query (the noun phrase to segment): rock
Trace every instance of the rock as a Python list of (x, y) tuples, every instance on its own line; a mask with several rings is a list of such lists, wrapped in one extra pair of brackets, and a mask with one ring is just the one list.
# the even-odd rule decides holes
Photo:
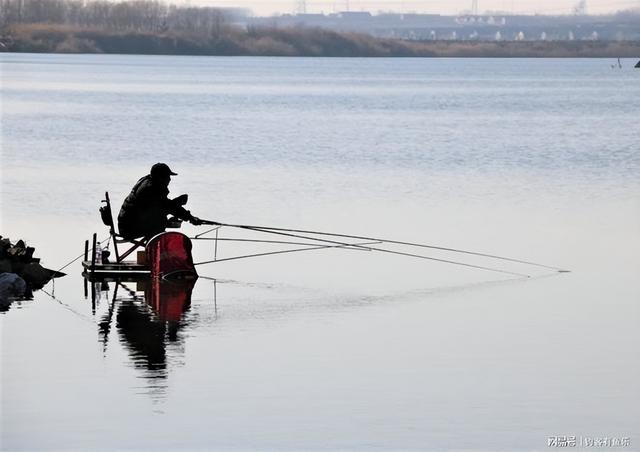
[(13, 245), (9, 238), (0, 236), (0, 273), (14, 274), (21, 278), (19, 279), (27, 285), (27, 290), (36, 289), (40, 289), (53, 278), (64, 276), (64, 273), (57, 272), (44, 268), (39, 263), (41, 259), (32, 257), (36, 249), (29, 246), (21, 239)]
[(27, 259), (27, 249), (24, 241), (20, 240), (15, 244), (8, 249), (7, 253), (12, 260), (19, 260), (23, 261)]
[(0, 258), (0, 273), (11, 273), (12, 271), (12, 265), (10, 261), (8, 259)]
[(0, 235), (0, 256), (5, 256), (7, 250), (11, 247), (11, 243), (9, 238), (2, 238)]
[(0, 310), (4, 310), (8, 309), (13, 299), (20, 298), (24, 296), (26, 289), (26, 282), (18, 275), (14, 273), (0, 273)]
[(52, 271), (47, 269), (43, 267), (37, 263), (31, 263), (24, 266), (21, 271), (20, 274), (29, 285), (34, 289), (40, 289), (53, 278)]

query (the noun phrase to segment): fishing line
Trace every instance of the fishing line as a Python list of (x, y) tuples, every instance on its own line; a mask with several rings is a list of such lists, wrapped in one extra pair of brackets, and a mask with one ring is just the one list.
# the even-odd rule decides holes
[[(510, 271), (477, 265), (437, 258), (416, 254), (390, 250), (355, 244), (350, 244), (322, 238), (312, 237), (286, 232), (278, 232), (284, 229), (273, 229), (261, 228), (256, 226), (242, 225), (221, 224), (221, 226), (226, 226), (266, 233), (322, 242), (329, 243), (343, 247), (347, 247), (360, 248), (365, 250), (382, 252), (390, 254), (412, 257), (473, 268), (502, 273), (516, 276), (529, 278), (529, 275)], [(200, 264), (217, 262), (215, 261), (207, 261)], [(384, 240), (377, 240), (373, 238), (369, 240), (376, 240), (378, 243)], [(290, 231), (295, 232), (295, 230)]]
[(67, 310), (72, 313), (84, 320), (90, 323), (95, 323), (93, 319), (77, 311), (69, 305), (63, 302), (57, 298), (52, 294), (41, 288), (42, 289), (38, 289), (47, 295), (52, 299), (62, 306)]
[(84, 256), (84, 252), (78, 256), (62, 267), (59, 269), (55, 271), (58, 272), (59, 272), (75, 262), (79, 259), (83, 257)]
[[(391, 254), (417, 258), (462, 266), (496, 272), (513, 275), (516, 276), (529, 278), (530, 275), (499, 269), (449, 260), (445, 259), (437, 258), (416, 254), (371, 247), (364, 247), (357, 245), (352, 245), (355, 247), (361, 247), (368, 250), (377, 251)], [(329, 240), (294, 234), (279, 232), (256, 228), (250, 228), (256, 231), (275, 234), (292, 236), (293, 237), (319, 241), (331, 243), (336, 243), (340, 244), (342, 243)]]
[[(194, 237), (190, 237), (191, 240), (219, 241), (241, 242), (258, 243), (279, 244), (294, 245), (299, 245), (312, 246), (314, 245), (307, 242), (299, 242), (289, 241), (269, 240), (251, 239), (239, 238), (224, 238)], [(378, 241), (374, 243), (384, 243), (379, 241)]]
[[(219, 225), (202, 233), (195, 235), (197, 236), (192, 237), (192, 239), (199, 239), (201, 236), (217, 230), (220, 229), (221, 225)], [(211, 224), (214, 222), (206, 222), (202, 224)]]
[(319, 235), (335, 237), (349, 238), (363, 240), (372, 240), (379, 241), (391, 244), (419, 247), (457, 253), (466, 254), (518, 263), (535, 266), (561, 272), (570, 272), (561, 268), (524, 260), (491, 254), (453, 248), (410, 242), (384, 239), (380, 238), (335, 233), (297, 229), (279, 228), (266, 226), (242, 225), (218, 223), (221, 226), (225, 226), (255, 230), (264, 230), (288, 232)]
[(374, 244), (379, 242), (366, 242), (359, 244), (329, 245), (318, 245), (306, 244), (307, 248), (299, 248), (284, 250), (236, 256), (225, 258), (195, 263), (194, 265), (202, 265), (212, 263), (228, 261), (246, 258), (259, 257), (273, 255), (316, 250), (332, 248), (344, 248), (353, 247), (359, 250), (369, 250), (366, 248), (362, 248), (362, 245)]
[[(84, 251), (83, 253), (76, 257), (72, 260), (56, 271), (57, 272), (59, 272), (75, 262), (79, 259), (84, 256)], [(109, 243), (110, 239), (110, 235), (109, 238), (105, 239), (104, 239), (101, 241), (97, 242), (97, 245), (102, 245), (103, 242), (108, 241)]]

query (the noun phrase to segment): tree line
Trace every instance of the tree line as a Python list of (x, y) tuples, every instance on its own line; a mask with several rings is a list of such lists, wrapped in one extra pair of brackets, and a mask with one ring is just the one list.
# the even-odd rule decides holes
[(239, 11), (208, 7), (177, 6), (158, 0), (124, 0), (116, 2), (104, 0), (0, 0), (0, 52), (107, 53), (203, 55), (373, 57), (633, 57), (640, 55), (640, 41), (613, 42), (503, 42), (415, 41), (375, 37), (359, 33), (341, 32), (318, 28), (292, 27), (242, 27), (235, 24), (234, 15)]
[(205, 7), (178, 6), (155, 0), (127, 0), (116, 2), (101, 0), (0, 0), (0, 25), (5, 27), (14, 24), (51, 24), (119, 31), (151, 32), (155, 33), (172, 30), (183, 31), (206, 32), (219, 31), (221, 26), (230, 19), (231, 12), (219, 8)]

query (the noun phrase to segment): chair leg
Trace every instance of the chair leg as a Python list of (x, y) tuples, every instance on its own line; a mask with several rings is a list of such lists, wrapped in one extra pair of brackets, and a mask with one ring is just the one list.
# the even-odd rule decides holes
[(140, 247), (142, 247), (146, 246), (146, 242), (144, 241), (137, 241), (133, 240), (130, 242), (134, 244), (131, 248), (126, 251), (119, 257), (118, 262), (120, 262), (126, 258), (128, 256), (135, 250)]
[(134, 244), (130, 249), (124, 252), (125, 253), (121, 255), (118, 261), (119, 262), (123, 261), (126, 257), (127, 257), (135, 250), (140, 246), (138, 244)]
[(121, 260), (119, 252), (117, 243), (116, 236), (115, 234), (112, 234), (112, 238), (116, 260), (117, 263), (121, 262)]

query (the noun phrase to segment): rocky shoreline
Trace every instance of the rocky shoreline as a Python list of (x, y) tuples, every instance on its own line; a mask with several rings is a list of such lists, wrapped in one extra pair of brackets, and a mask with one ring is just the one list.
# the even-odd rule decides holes
[(22, 240), (12, 243), (10, 239), (0, 236), (0, 311), (7, 310), (13, 300), (32, 298), (33, 291), (43, 288), (52, 278), (63, 276), (65, 274), (42, 267), (39, 258), (34, 257), (35, 248), (29, 246)]

